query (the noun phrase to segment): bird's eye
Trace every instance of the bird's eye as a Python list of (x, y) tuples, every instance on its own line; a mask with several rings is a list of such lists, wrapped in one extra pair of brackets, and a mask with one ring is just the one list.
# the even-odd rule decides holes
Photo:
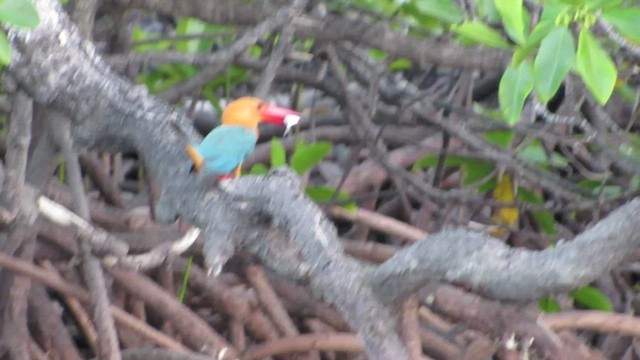
[(260, 102), (258, 105), (257, 109), (259, 110), (263, 110), (266, 106), (267, 104), (264, 102)]

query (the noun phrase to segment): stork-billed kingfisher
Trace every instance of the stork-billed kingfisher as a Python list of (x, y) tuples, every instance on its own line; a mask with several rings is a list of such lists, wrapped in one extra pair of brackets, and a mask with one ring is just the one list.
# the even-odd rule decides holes
[(212, 130), (198, 145), (187, 143), (186, 151), (193, 162), (193, 171), (202, 172), (205, 176), (223, 179), (230, 177), (235, 178), (239, 177), (242, 164), (245, 159), (254, 149), (259, 135), (258, 124), (262, 122), (288, 127), (296, 124), (300, 118), (300, 113), (291, 109), (272, 105), (265, 101), (254, 97), (243, 97), (230, 102), (221, 115), (221, 125)]

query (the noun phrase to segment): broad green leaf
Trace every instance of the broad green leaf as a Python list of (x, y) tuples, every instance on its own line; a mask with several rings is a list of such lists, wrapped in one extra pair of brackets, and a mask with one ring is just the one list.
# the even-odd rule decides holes
[(496, 8), (494, 0), (477, 0), (476, 3), (477, 12), (479, 17), (487, 22), (496, 22), (500, 20), (500, 16)]
[(476, 158), (465, 158), (465, 161), (460, 165), (463, 171), (462, 184), (464, 186), (473, 185), (477, 185), (477, 181), (478, 182), (487, 178), (494, 169), (494, 166), (492, 162), (484, 160), (480, 160)]
[[(161, 40), (159, 41), (146, 43), (144, 44), (139, 44), (135, 45), (133, 49), (137, 52), (152, 51), (152, 50), (159, 51), (166, 50), (170, 48), (172, 42), (165, 40)], [(150, 38), (149, 34), (137, 25), (133, 27), (131, 34), (132, 41), (139, 41), (146, 40)]]
[(299, 147), (293, 154), (291, 158), (291, 166), (300, 176), (315, 166), (331, 151), (332, 145), (330, 142), (318, 142), (313, 144)]
[(590, 0), (557, 0), (557, 2), (573, 6), (575, 7), (583, 5), (589, 1)]
[(531, 33), (526, 40), (524, 44), (514, 52), (512, 63), (513, 66), (519, 66), (522, 61), (527, 58), (527, 57), (540, 43), (552, 30), (556, 28), (553, 22), (549, 21), (544, 21), (538, 23), (534, 28)]
[(613, 8), (603, 12), (601, 16), (603, 19), (610, 23), (620, 31), (620, 33), (634, 41), (640, 42), (640, 8)]
[(606, 9), (610, 8), (617, 7), (622, 3), (622, 0), (592, 0), (588, 2), (587, 6), (591, 9)]
[(277, 138), (273, 138), (271, 141), (271, 167), (273, 168), (285, 165), (286, 163), (286, 151), (281, 141)]
[(8, 65), (10, 63), (11, 59), (11, 48), (5, 32), (1, 30), (0, 31), (0, 67), (3, 63), (4, 64)]
[(548, 102), (558, 90), (563, 79), (575, 64), (575, 46), (573, 36), (567, 28), (561, 27), (553, 30), (543, 39), (534, 63), (534, 81), (537, 97), (543, 103)]
[[(318, 203), (326, 203), (330, 201), (334, 196), (336, 189), (332, 187), (320, 186), (317, 187), (311, 186), (305, 189), (306, 195), (314, 201)], [(350, 195), (343, 191), (342, 191), (337, 194), (336, 199), (340, 201), (342, 207), (352, 211), (356, 210), (357, 206), (355, 202), (350, 201)]]
[(32, 28), (37, 26), (40, 20), (37, 12), (29, 0), (0, 0), (0, 23), (4, 23), (21, 27)]
[(262, 175), (267, 174), (269, 170), (266, 165), (265, 165), (261, 163), (256, 163), (258, 164), (253, 165), (249, 172), (250, 174), (255, 175)]
[(519, 119), (526, 99), (533, 88), (533, 71), (529, 61), (523, 61), (518, 68), (509, 66), (504, 73), (499, 85), (499, 102), (501, 110), (506, 118), (509, 125), (514, 125)]
[(508, 148), (515, 136), (515, 132), (510, 130), (505, 131), (503, 130), (498, 130), (494, 131), (489, 131), (484, 134), (485, 139), (490, 142), (502, 148)]
[(472, 22), (466, 22), (458, 26), (451, 27), (454, 31), (465, 38), (473, 41), (473, 42), (496, 48), (502, 48), (506, 49), (512, 47), (507, 41), (503, 39), (500, 33), (481, 22), (474, 21)]
[(538, 301), (538, 305), (541, 311), (548, 313), (555, 313), (560, 312), (561, 308), (558, 302), (555, 298), (551, 297), (546, 297), (548, 298), (543, 298)]
[(521, 159), (544, 167), (553, 166), (560, 167), (564, 167), (568, 166), (569, 162), (565, 157), (557, 153), (553, 152), (551, 154), (547, 154), (547, 153), (539, 141), (534, 141), (526, 147), (519, 152), (517, 156)]
[(516, 43), (521, 44), (525, 42), (525, 34), (526, 24), (524, 23), (523, 0), (495, 0), (495, 4), (498, 11), (499, 12), (506, 31), (509, 35)]
[(586, 85), (600, 105), (604, 105), (608, 100), (612, 94), (617, 77), (617, 70), (613, 62), (607, 52), (603, 50), (587, 28), (583, 28), (580, 32), (577, 54), (577, 69)]
[[(546, 235), (551, 236), (555, 236), (557, 233), (556, 224), (553, 213), (549, 211), (530, 211), (535, 221), (538, 226)], [(518, 187), (517, 199), (521, 201), (526, 202), (533, 204), (544, 204), (544, 200), (539, 196), (535, 193), (523, 187)]]
[(389, 69), (393, 71), (400, 71), (409, 69), (413, 66), (411, 60), (404, 58), (393, 61), (389, 66)]
[(418, 11), (435, 17), (441, 20), (451, 23), (459, 23), (464, 19), (461, 11), (454, 1), (450, 0), (413, 0), (409, 3), (414, 6)]
[[(180, 35), (199, 34), (206, 32), (207, 28), (207, 24), (197, 19), (185, 17), (179, 20), (176, 29), (176, 34)], [(213, 43), (213, 39), (194, 39), (190, 40), (180, 40), (175, 42), (176, 50), (183, 52), (194, 53), (203, 51), (209, 49)]]
[(554, 24), (559, 16), (569, 10), (570, 8), (569, 6), (561, 4), (546, 4), (543, 9), (540, 19), (540, 22), (544, 22), (546, 21), (550, 22)]
[(575, 302), (580, 304), (590, 309), (595, 310), (606, 311), (611, 312), (613, 308), (611, 301), (609, 299), (603, 292), (596, 288), (591, 286), (585, 286), (574, 291), (570, 293)]

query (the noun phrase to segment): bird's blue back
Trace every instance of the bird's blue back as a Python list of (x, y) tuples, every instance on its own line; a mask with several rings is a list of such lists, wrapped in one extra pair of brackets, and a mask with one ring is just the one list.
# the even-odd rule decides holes
[(231, 173), (236, 167), (242, 163), (245, 159), (254, 149), (257, 139), (256, 134), (253, 130), (242, 126), (226, 125), (221, 125), (210, 132), (196, 148), (199, 153), (203, 156), (204, 160), (202, 171), (208, 175), (221, 175)]

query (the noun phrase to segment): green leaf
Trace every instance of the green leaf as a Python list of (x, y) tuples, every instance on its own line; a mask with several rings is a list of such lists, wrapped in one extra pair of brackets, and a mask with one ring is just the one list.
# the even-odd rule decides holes
[(286, 151), (281, 141), (277, 138), (273, 138), (271, 141), (271, 167), (273, 168), (285, 165), (286, 163)]
[(532, 90), (534, 84), (533, 75), (533, 71), (529, 61), (523, 61), (517, 69), (511, 66), (507, 68), (503, 75), (499, 85), (499, 93), (498, 97), (501, 110), (506, 118), (509, 125), (514, 125), (519, 119), (526, 99)]
[(258, 164), (253, 165), (249, 172), (250, 174), (255, 175), (262, 175), (267, 174), (269, 170), (266, 165), (265, 165), (261, 163), (256, 163)]
[(482, 44), (491, 47), (508, 49), (512, 46), (507, 41), (503, 39), (500, 33), (481, 22), (474, 21), (472, 22), (466, 22), (458, 26), (451, 27), (455, 32), (467, 39), (471, 40), (476, 43)]
[(560, 4), (546, 4), (543, 9), (540, 19), (540, 22), (543, 22), (547, 21), (555, 24), (559, 16), (565, 13), (571, 9), (571, 7), (566, 5)]
[[(207, 29), (207, 24), (197, 19), (185, 17), (179, 20), (176, 29), (176, 34), (181, 35), (188, 35), (203, 34)], [(195, 39), (191, 40), (184, 40), (176, 41), (175, 47), (177, 51), (192, 53), (204, 51), (211, 47), (213, 43), (213, 39)]]
[(523, 0), (495, 0), (495, 4), (498, 11), (499, 12), (506, 31), (509, 35), (516, 43), (521, 44), (525, 41), (525, 29), (526, 27), (524, 21), (525, 18), (523, 10)]
[(515, 132), (510, 130), (505, 131), (503, 130), (498, 130), (494, 131), (489, 131), (485, 132), (484, 136), (486, 140), (502, 148), (508, 148), (515, 136)]
[(319, 142), (309, 145), (299, 146), (293, 154), (291, 158), (291, 167), (300, 175), (304, 174), (307, 171), (315, 166), (331, 151), (332, 145), (330, 142)]
[(0, 31), (0, 64), (4, 64), (8, 65), (10, 63), (11, 59), (11, 48), (7, 37), (5, 32), (1, 30)]
[[(546, 235), (551, 236), (555, 236), (557, 232), (555, 219), (553, 213), (549, 211), (531, 211), (532, 216), (534, 220), (538, 226)], [(544, 204), (544, 199), (539, 196), (535, 193), (527, 189), (522, 187), (518, 187), (517, 199), (521, 201), (533, 204)]]
[(459, 23), (464, 18), (460, 9), (452, 0), (414, 0), (409, 3), (414, 6), (419, 12), (430, 15), (444, 21), (451, 23)]
[(563, 79), (575, 64), (575, 46), (573, 36), (567, 28), (561, 27), (552, 31), (543, 39), (534, 63), (534, 82), (537, 95), (539, 100), (543, 103), (548, 102), (558, 90)]
[(609, 299), (603, 292), (596, 288), (591, 286), (586, 286), (569, 293), (575, 302), (589, 309), (595, 310), (606, 311), (611, 312), (613, 308), (611, 301)]
[(536, 140), (520, 151), (517, 156), (521, 159), (538, 165), (547, 166), (551, 166), (564, 167), (568, 166), (569, 162), (565, 157), (561, 155), (554, 152), (548, 155), (544, 148), (540, 142)]
[(538, 305), (541, 311), (548, 313), (555, 313), (560, 312), (561, 309), (559, 304), (555, 298), (551, 297), (546, 297), (548, 298), (543, 298), (538, 301)]
[(603, 12), (601, 15), (602, 18), (617, 28), (620, 33), (636, 42), (640, 42), (640, 8), (613, 8)]
[[(159, 51), (166, 50), (170, 48), (172, 42), (165, 40), (161, 40), (159, 41), (146, 43), (144, 44), (139, 44), (135, 45), (133, 49), (137, 52), (152, 51), (152, 50)], [(149, 34), (143, 30), (140, 26), (137, 25), (133, 27), (131, 35), (132, 41), (139, 41), (146, 40), (150, 38)]]
[(622, 3), (622, 0), (592, 0), (586, 5), (591, 9), (606, 9), (610, 8), (617, 7)]
[(540, 43), (552, 30), (556, 28), (553, 22), (549, 21), (544, 21), (538, 23), (534, 28), (531, 33), (526, 40), (524, 44), (514, 52), (512, 63), (513, 66), (519, 66), (522, 61), (528, 57), (528, 56)]
[(5, 23), (21, 27), (31, 28), (35, 27), (39, 24), (40, 20), (37, 12), (29, 0), (0, 0), (0, 23)]
[(480, 160), (476, 158), (466, 158), (464, 162), (461, 164), (462, 172), (463, 170), (462, 186), (477, 185), (476, 183), (488, 177), (489, 174), (494, 171), (494, 166), (492, 162), (484, 160)]
[(476, 0), (476, 4), (477, 12), (479, 17), (487, 22), (496, 22), (500, 20), (500, 16), (496, 8), (494, 0)]
[(603, 50), (587, 28), (584, 26), (580, 32), (577, 54), (577, 69), (587, 87), (596, 99), (600, 105), (604, 105), (610, 97), (613, 91), (617, 77), (617, 70), (613, 62), (607, 52)]
[[(330, 201), (333, 197), (336, 189), (332, 187), (322, 186), (315, 187), (311, 186), (305, 189), (305, 193), (309, 198), (318, 203), (326, 203)], [(350, 195), (343, 191), (342, 191), (337, 194), (336, 198), (341, 204), (340, 206), (352, 211), (356, 211), (357, 207), (355, 202), (350, 201)]]
[(404, 58), (393, 61), (389, 66), (390, 70), (395, 71), (400, 71), (409, 69), (413, 66), (411, 60)]

